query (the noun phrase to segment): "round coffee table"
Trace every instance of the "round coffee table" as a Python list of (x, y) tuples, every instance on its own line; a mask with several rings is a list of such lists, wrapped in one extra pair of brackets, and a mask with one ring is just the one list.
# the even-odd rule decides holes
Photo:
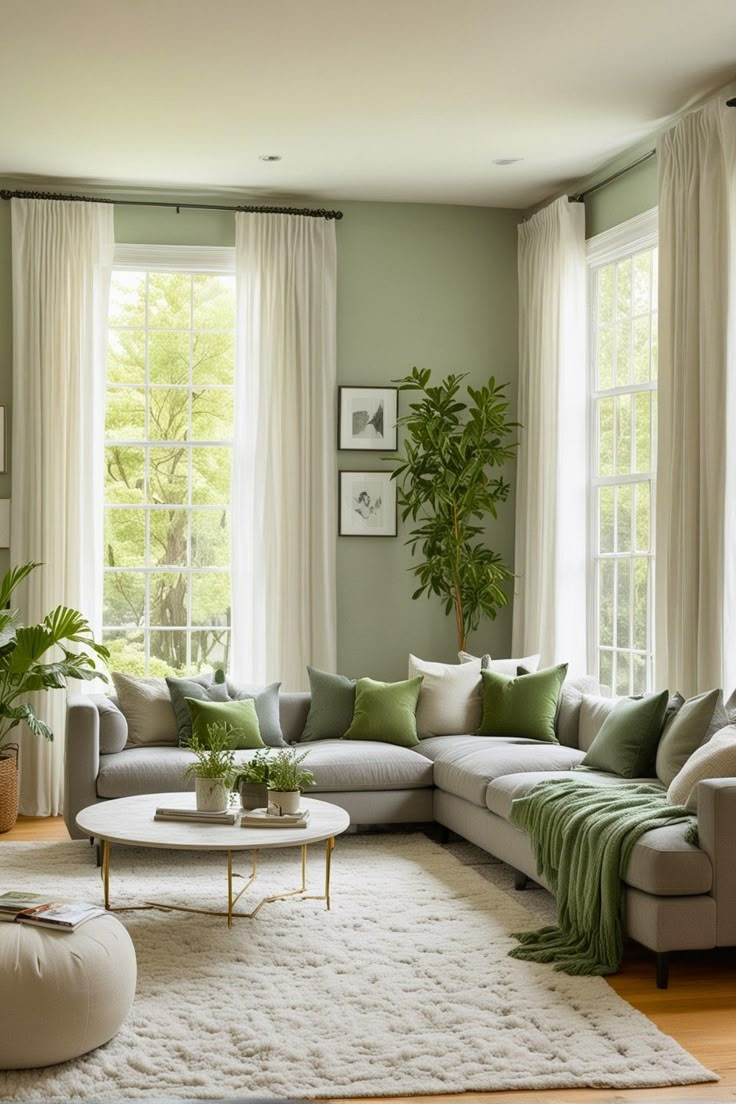
[[(112, 912), (155, 908), (227, 917), (229, 928), (235, 918), (253, 918), (265, 904), (292, 896), (325, 901), (326, 909), (330, 909), (331, 858), (336, 838), (348, 828), (351, 819), (345, 810), (325, 801), (303, 798), (301, 804), (311, 812), (306, 828), (242, 828), (237, 820), (234, 825), (206, 824), (195, 822), (154, 821), (156, 807), (193, 808), (194, 794), (190, 792), (144, 795), (103, 801), (83, 809), (76, 817), (77, 825), (87, 834), (101, 842), (101, 868), (105, 908)], [(130, 846), (166, 849), (225, 852), (227, 856), (227, 910), (219, 911), (149, 901), (143, 905), (110, 907), (110, 858), (112, 844)], [(250, 912), (235, 912), (234, 905), (256, 878), (258, 850), (301, 847), (301, 884), (299, 888), (263, 898)], [(325, 841), (325, 872), (324, 893), (316, 896), (306, 895), (307, 851), (309, 844)], [(233, 854), (242, 851), (252, 852), (252, 866), (248, 876), (233, 872)], [(246, 885), (234, 896), (233, 878), (245, 878)]]

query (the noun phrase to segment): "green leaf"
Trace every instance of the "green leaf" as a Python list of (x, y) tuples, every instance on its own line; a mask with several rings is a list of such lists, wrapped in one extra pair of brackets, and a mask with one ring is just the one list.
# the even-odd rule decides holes
[(4, 577), (0, 583), (0, 608), (4, 609), (8, 604), (11, 596), (19, 584), (38, 567), (43, 566), (38, 562), (32, 561), (22, 565), (12, 568)]

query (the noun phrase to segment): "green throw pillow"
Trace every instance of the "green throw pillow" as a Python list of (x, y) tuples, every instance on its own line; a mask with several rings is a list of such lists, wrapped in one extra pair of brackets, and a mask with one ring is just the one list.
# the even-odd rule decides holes
[(406, 747), (412, 747), (418, 744), (416, 725), (416, 710), (423, 677), (418, 676), (411, 679), (394, 683), (386, 683), (363, 678), (357, 680), (353, 721), (343, 738), (358, 740), (384, 742)]
[(656, 753), (656, 775), (663, 784), (668, 787), (693, 753), (719, 728), (728, 724), (728, 718), (723, 708), (722, 693), (721, 689), (714, 689), (685, 701), (665, 723)]
[(223, 683), (211, 681), (212, 676), (208, 674), (194, 678), (177, 678), (167, 677), (166, 681), (175, 715), (179, 747), (187, 747), (192, 737), (192, 721), (186, 698), (203, 701), (225, 702), (229, 700), (227, 688)]
[(625, 699), (619, 702), (607, 717), (580, 765), (608, 772), (626, 778), (653, 777), (657, 749), (669, 700), (669, 692), (665, 690), (658, 694), (652, 694), (636, 700)]
[(350, 727), (355, 710), (356, 688), (356, 681), (341, 675), (329, 673), (307, 666), (311, 693), (310, 709), (300, 742), (310, 742), (325, 739), (342, 738)]
[(193, 734), (201, 743), (206, 744), (208, 739), (207, 727), (212, 724), (225, 722), (235, 730), (233, 734), (233, 749), (257, 749), (265, 746), (261, 738), (255, 703), (252, 698), (237, 701), (217, 702), (206, 702), (191, 698), (185, 699), (191, 713)]
[(515, 677), (511, 677), (493, 670), (482, 670), (483, 715), (478, 735), (492, 737), (525, 738), (542, 742), (557, 743), (555, 724), (561, 690), (567, 673), (568, 665), (562, 664), (554, 667)]

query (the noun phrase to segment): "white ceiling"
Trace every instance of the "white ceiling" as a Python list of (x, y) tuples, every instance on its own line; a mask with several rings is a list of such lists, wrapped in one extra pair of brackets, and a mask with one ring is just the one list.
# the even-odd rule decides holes
[[(223, 189), (319, 199), (364, 199), (527, 207), (599, 168), (618, 153), (657, 129), (666, 119), (736, 75), (736, 2), (729, 0), (296, 0), (0, 0), (0, 173), (138, 185)], [(503, 168), (491, 163), (502, 157), (523, 157), (521, 163)], [(276, 165), (258, 161), (264, 152), (284, 156)]]

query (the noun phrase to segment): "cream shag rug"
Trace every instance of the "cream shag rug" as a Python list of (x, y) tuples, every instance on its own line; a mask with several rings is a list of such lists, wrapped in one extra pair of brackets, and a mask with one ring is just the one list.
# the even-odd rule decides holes
[[(266, 906), (255, 920), (239, 920), (231, 932), (221, 919), (161, 911), (118, 914), (132, 935), (138, 958), (138, 991), (131, 1014), (117, 1037), (94, 1053), (49, 1069), (0, 1073), (0, 1098), (4, 1101), (223, 1099), (257, 1095), (299, 1098), (425, 1094), (580, 1087), (632, 1088), (696, 1083), (717, 1078), (597, 978), (575, 978), (507, 957), (511, 931), (533, 926), (551, 909), (547, 893), (508, 894), (502, 886), (509, 872), (467, 844), (444, 848), (418, 833), (342, 837), (334, 853), (332, 912), (320, 902), (291, 899)], [(225, 886), (225, 857), (114, 848), (111, 878), (112, 905), (149, 898), (221, 908)], [(0, 889), (29, 889), (98, 899), (101, 886), (92, 848), (82, 842), (38, 844), (0, 843)], [(249, 891), (253, 898), (298, 885), (298, 850), (261, 854), (261, 877)], [(322, 848), (310, 849), (310, 889), (321, 891)]]

